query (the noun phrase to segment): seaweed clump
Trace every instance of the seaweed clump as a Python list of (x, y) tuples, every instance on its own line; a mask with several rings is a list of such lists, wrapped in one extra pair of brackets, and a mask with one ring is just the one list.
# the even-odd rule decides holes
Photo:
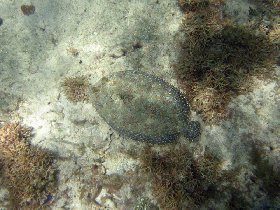
[(144, 170), (151, 176), (151, 181), (153, 194), (156, 198), (160, 205), (161, 209), (194, 209), (206, 203), (208, 199), (213, 198), (219, 191), (219, 184), (222, 179), (223, 173), (221, 169), (221, 161), (211, 154), (207, 153), (200, 157), (195, 158), (189, 150), (185, 147), (171, 149), (161, 153), (153, 149), (146, 147), (144, 153), (140, 158), (142, 162)]
[(31, 129), (22, 126), (18, 123), (6, 123), (0, 130), (0, 159), (2, 167), (2, 173), (6, 187), (9, 190), (11, 201), (13, 208), (37, 207), (41, 205), (50, 193), (54, 191), (56, 171), (53, 162), (53, 157), (47, 152), (31, 146), (27, 139), (31, 136)]
[(88, 95), (87, 93), (89, 85), (88, 79), (84, 76), (80, 76), (78, 77), (70, 77), (65, 79), (62, 84), (64, 94), (68, 100), (76, 103), (77, 102), (81, 102), (88, 101)]
[(209, 5), (209, 1), (207, 0), (179, 0), (178, 2), (180, 7), (184, 12), (189, 11), (195, 11), (205, 8)]
[[(179, 83), (191, 99), (194, 109), (203, 115), (205, 121), (210, 122), (226, 116), (226, 107), (232, 97), (251, 89), (253, 76), (271, 75), (276, 56), (276, 44), (272, 43), (268, 35), (256, 29), (256, 27), (249, 24), (234, 24), (231, 20), (223, 18), (221, 15), (222, 1), (209, 0), (207, 4), (203, 3), (204, 7), (193, 4), (194, 7), (199, 7), (199, 10), (190, 9), (186, 11), (182, 25), (182, 29), (184, 36), (181, 46), (181, 51), (175, 69)], [(186, 3), (191, 1), (182, 1)], [(201, 3), (206, 1), (197, 1)]]

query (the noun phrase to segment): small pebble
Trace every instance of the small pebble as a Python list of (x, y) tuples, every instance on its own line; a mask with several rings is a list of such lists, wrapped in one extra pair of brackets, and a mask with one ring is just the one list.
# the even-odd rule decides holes
[(3, 23), (3, 20), (4, 19), (0, 18), (0, 27)]
[(23, 13), (23, 14), (28, 16), (34, 14), (35, 10), (35, 6), (33, 5), (23, 5), (22, 4), (21, 9)]

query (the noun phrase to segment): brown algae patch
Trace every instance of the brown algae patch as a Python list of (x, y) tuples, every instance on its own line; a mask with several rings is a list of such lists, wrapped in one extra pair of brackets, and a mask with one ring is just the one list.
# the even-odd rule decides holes
[[(265, 75), (266, 78), (273, 76), (273, 65), (276, 59), (276, 44), (271, 39), (269, 35), (259, 30), (255, 24), (237, 24), (232, 21), (221, 16), (223, 3), (220, 1), (195, 1), (195, 4), (190, 4), (194, 1), (182, 1), (187, 3), (181, 3), (185, 12), (182, 27), (184, 37), (180, 47), (180, 52), (175, 69), (179, 83), (189, 97), (195, 110), (201, 113), (206, 122), (212, 122), (226, 116), (226, 108), (231, 98), (240, 94), (251, 90), (254, 76), (260, 77)], [(197, 2), (204, 2), (203, 7)]]
[(65, 78), (62, 84), (64, 94), (68, 100), (74, 102), (74, 103), (88, 101), (88, 95), (87, 93), (89, 86), (88, 78), (85, 76), (80, 76), (76, 77), (71, 77)]
[(146, 147), (139, 157), (145, 174), (150, 178), (146, 179), (151, 182), (151, 190), (162, 210), (179, 209), (199, 209), (204, 206), (211, 207), (211, 200), (215, 200), (217, 197), (227, 199), (223, 194), (226, 192), (230, 194), (233, 190), (233, 187), (226, 184), (227, 180), (235, 181), (235, 175), (237, 171), (231, 170), (223, 170), (222, 166), (223, 162), (214, 155), (207, 151), (202, 155), (195, 157), (187, 146), (182, 145), (178, 146), (173, 145), (159, 151), (156, 148)]
[(6, 123), (0, 130), (0, 157), (2, 174), (4, 178), (5, 184), (10, 193), (11, 202), (13, 209), (24, 208), (39, 207), (47, 198), (50, 194), (54, 192), (56, 180), (56, 170), (53, 163), (54, 159), (50, 153), (31, 146), (28, 140), (31, 135), (31, 129), (24, 127), (18, 123)]

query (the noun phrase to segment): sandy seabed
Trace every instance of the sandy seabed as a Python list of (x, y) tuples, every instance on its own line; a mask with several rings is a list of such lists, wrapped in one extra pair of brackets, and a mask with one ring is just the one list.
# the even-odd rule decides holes
[[(104, 1), (76, 0), (44, 1), (0, 0), (0, 17), (3, 21), (0, 31), (0, 122), (20, 121), (27, 126), (33, 128), (32, 144), (53, 152), (58, 155), (57, 163), (59, 171), (58, 191), (49, 205), (49, 209), (124, 209), (133, 208), (133, 202), (137, 202), (138, 198), (133, 197), (131, 183), (126, 183), (121, 186), (115, 186), (114, 182), (135, 176), (139, 162), (125, 152), (136, 148), (142, 148), (143, 144), (121, 137), (104, 122), (90, 103), (71, 103), (63, 94), (61, 84), (64, 78), (87, 75), (90, 79), (90, 83), (94, 84), (104, 76), (116, 71), (139, 69), (158, 76), (178, 87), (171, 65), (176, 61), (176, 38), (180, 37), (179, 29), (183, 15), (175, 0), (153, 1), (108, 0)], [(257, 80), (253, 92), (234, 98), (228, 107), (232, 114), (230, 118), (214, 125), (202, 125), (202, 134), (199, 143), (190, 143), (203, 150), (207, 148), (223, 158), (225, 168), (233, 168), (239, 165), (246, 165), (250, 171), (254, 166), (250, 163), (247, 142), (269, 145), (266, 152), (268, 159), (276, 168), (280, 169), (280, 96), (279, 81), (270, 80), (266, 81)], [(25, 4), (36, 6), (34, 14), (24, 15), (20, 7)], [(0, 207), (8, 204), (8, 194), (3, 186), (0, 190), (1, 195)], [(142, 188), (148, 190), (142, 197), (148, 197), (155, 202), (148, 185)], [(197, 113), (192, 113), (193, 117), (201, 121)], [(178, 141), (187, 141), (182, 137)], [(279, 72), (279, 65), (275, 70)], [(102, 177), (108, 181), (101, 181)]]

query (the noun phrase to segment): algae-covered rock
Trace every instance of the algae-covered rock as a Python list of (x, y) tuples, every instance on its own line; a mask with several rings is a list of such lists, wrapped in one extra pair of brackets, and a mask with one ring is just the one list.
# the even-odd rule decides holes
[(199, 134), (199, 123), (190, 121), (188, 116), (190, 111), (189, 105), (185, 98), (178, 89), (158, 77), (139, 71), (121, 71), (108, 76), (101, 79), (95, 86), (90, 89), (89, 94), (90, 100), (93, 104), (100, 115), (110, 126), (121, 134), (136, 140), (160, 144), (169, 143), (175, 140), (181, 132), (189, 139), (195, 139)]

